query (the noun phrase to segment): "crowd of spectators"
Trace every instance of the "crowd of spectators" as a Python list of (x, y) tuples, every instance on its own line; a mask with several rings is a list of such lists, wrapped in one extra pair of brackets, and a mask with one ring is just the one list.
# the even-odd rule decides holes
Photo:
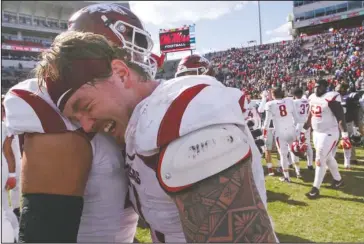
[[(259, 98), (262, 91), (276, 86), (280, 86), (285, 90), (289, 92), (293, 87), (300, 87), (311, 94), (316, 80), (320, 75), (328, 79), (332, 88), (342, 81), (348, 82), (351, 87), (364, 87), (364, 31), (362, 27), (358, 28), (333, 30), (327, 33), (309, 37), (301, 37), (293, 40), (244, 48), (234, 48), (224, 51), (205, 54), (204, 56), (210, 60), (215, 71), (216, 78), (227, 86), (246, 89), (251, 94), (253, 98)], [(37, 56), (19, 57), (4, 55), (1, 59), (37, 60)], [(160, 78), (172, 78), (178, 63), (178, 60), (170, 65), (172, 76), (170, 77), (164, 72), (159, 73)], [(4, 83), (3, 79), (3, 88), (7, 83), (11, 84), (22, 79), (24, 71), (21, 71), (21, 78), (15, 76), (16, 80), (9, 80)]]
[(289, 92), (292, 87), (300, 87), (311, 93), (313, 89), (315, 80), (320, 76), (328, 79), (332, 87), (343, 81), (348, 82), (351, 87), (359, 87), (364, 80), (364, 54), (363, 50), (364, 44), (364, 31), (362, 27), (359, 28), (333, 30), (324, 34), (308, 37), (301, 37), (291, 41), (264, 45), (247, 48), (232, 48), (228, 50), (220, 52), (209, 53), (204, 56), (211, 61), (216, 74), (216, 78), (226, 85), (240, 89), (243, 88), (249, 91), (254, 98), (259, 98), (261, 92), (266, 89), (277, 86), (281, 86), (284, 89)]

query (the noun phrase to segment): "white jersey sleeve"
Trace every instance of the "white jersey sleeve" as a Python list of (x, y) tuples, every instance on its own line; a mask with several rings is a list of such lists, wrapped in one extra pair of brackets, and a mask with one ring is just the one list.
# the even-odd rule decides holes
[(265, 109), (266, 101), (267, 103), (267, 99), (264, 95), (263, 97), (260, 104), (259, 103), (258, 112), (260, 113), (264, 113)]
[(8, 135), (15, 135), (27, 133), (56, 133), (68, 131), (73, 131), (79, 128), (79, 126), (72, 124), (67, 118), (62, 115), (52, 101), (45, 88), (40, 88), (36, 79), (32, 79), (19, 83), (10, 89), (5, 97), (4, 104), (6, 115), (5, 123), (8, 129)]

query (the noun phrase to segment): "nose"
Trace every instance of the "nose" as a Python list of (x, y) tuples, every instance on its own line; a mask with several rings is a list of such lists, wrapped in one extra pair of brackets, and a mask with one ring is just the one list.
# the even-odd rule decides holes
[(96, 120), (92, 118), (90, 118), (87, 116), (80, 116), (79, 121), (81, 125), (81, 126), (85, 132), (93, 132), (94, 127)]

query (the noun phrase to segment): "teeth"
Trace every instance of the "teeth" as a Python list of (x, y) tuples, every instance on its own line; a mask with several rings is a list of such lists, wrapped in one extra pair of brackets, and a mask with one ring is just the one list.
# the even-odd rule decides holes
[(110, 131), (111, 128), (115, 125), (115, 121), (110, 121), (104, 128), (104, 132), (106, 132), (106, 133)]

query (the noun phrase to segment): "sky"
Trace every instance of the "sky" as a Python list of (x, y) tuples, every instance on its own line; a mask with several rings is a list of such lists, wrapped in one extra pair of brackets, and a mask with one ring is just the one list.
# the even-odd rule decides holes
[[(153, 1), (130, 1), (130, 8), (142, 21), (146, 30), (150, 33), (154, 42), (153, 52), (160, 54), (159, 41), (159, 29), (165, 29), (182, 27), (183, 25), (196, 24), (196, 49), (195, 53), (202, 54), (213, 51), (225, 50), (234, 47), (248, 46), (247, 42), (251, 40), (256, 40), (259, 45), (258, 1)], [(262, 37), (262, 44), (292, 39), (289, 33), (290, 25), (287, 21), (287, 16), (293, 12), (293, 1), (260, 1), (261, 15)], [(189, 54), (189, 51), (168, 54), (168, 59), (177, 59)]]

